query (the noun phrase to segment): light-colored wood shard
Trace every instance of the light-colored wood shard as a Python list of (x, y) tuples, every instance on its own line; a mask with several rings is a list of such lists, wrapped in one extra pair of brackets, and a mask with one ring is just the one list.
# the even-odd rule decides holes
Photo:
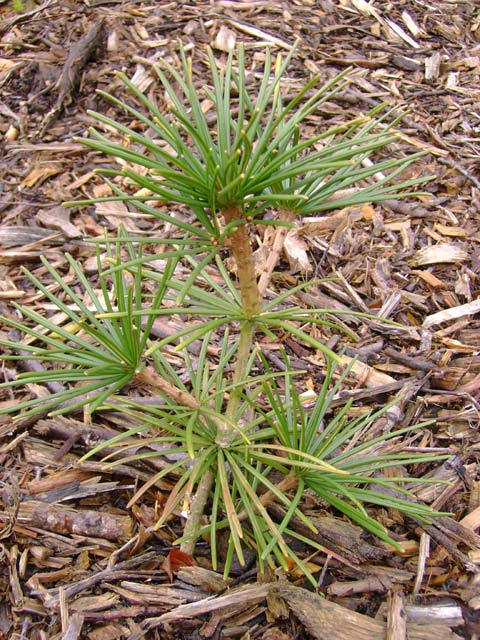
[(461, 318), (465, 316), (476, 314), (480, 312), (480, 297), (472, 302), (443, 310), (426, 317), (422, 325), (425, 329), (434, 326), (443, 322)]
[(448, 263), (456, 263), (468, 260), (469, 256), (465, 250), (458, 246), (447, 243), (443, 243), (421, 248), (414, 254), (412, 261), (414, 266), (419, 266), (431, 264)]

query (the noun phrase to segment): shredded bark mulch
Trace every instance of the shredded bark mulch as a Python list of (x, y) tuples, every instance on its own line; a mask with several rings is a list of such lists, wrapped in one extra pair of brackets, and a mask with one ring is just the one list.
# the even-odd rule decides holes
[[(39, 416), (0, 423), (0, 640), (99, 640), (144, 638), (359, 639), (474, 639), (480, 636), (480, 481), (479, 473), (480, 357), (480, 223), (480, 11), (476, 0), (405, 0), (401, 2), (350, 0), (147, 2), (143, 0), (47, 0), (40, 4), (26, 1), (23, 13), (14, 13), (9, 3), (0, 2), (0, 131), (3, 136), (0, 193), (0, 313), (15, 318), (12, 300), (49, 315), (54, 311), (23, 276), (22, 265), (49, 282), (39, 258), (43, 255), (75, 285), (64, 254), (71, 253), (95, 278), (95, 248), (87, 240), (124, 225), (131, 233), (168, 233), (163, 224), (129, 210), (123, 202), (64, 210), (61, 202), (106, 194), (94, 170), (111, 162), (74, 141), (97, 123), (86, 111), (90, 109), (133, 123), (95, 92), (122, 93), (113, 71), (122, 69), (138, 87), (163, 103), (151, 67), (162, 58), (177, 63), (179, 38), (194, 51), (194, 72), (199, 85), (206, 81), (206, 46), (211, 45), (220, 60), (234, 43), (244, 42), (253, 80), (258, 80), (266, 44), (275, 51), (288, 51), (298, 37), (301, 41), (286, 80), (294, 93), (313, 73), (328, 79), (348, 67), (349, 86), (308, 120), (312, 133), (359, 116), (382, 102), (408, 112), (397, 128), (396, 152), (429, 151), (401, 177), (436, 176), (424, 187), (430, 196), (352, 207), (302, 220), (287, 240), (281, 266), (270, 285), (272, 294), (301, 282), (302, 277), (334, 279), (312, 286), (307, 296), (321, 307), (367, 312), (398, 323), (344, 320), (359, 340), (348, 343), (345, 358), (359, 357), (338, 404), (353, 396), (353, 411), (379, 407), (396, 396), (399, 403), (374, 426), (377, 433), (429, 419), (435, 420), (403, 445), (411, 450), (429, 447), (451, 456), (441, 465), (416, 469), (416, 476), (432, 476), (445, 482), (415, 489), (418, 499), (453, 515), (425, 527), (379, 508), (370, 511), (401, 540), (406, 551), (401, 557), (307, 495), (304, 507), (318, 525), (318, 540), (327, 550), (305, 559), (318, 579), (317, 594), (297, 572), (258, 575), (253, 556), (249, 567), (236, 566), (228, 579), (210, 569), (208, 541), (200, 541), (193, 561), (180, 555), (172, 544), (181, 531), (180, 517), (155, 533), (150, 529), (172, 485), (167, 477), (153, 486), (133, 508), (125, 508), (135, 489), (163, 465), (161, 457), (143, 464), (124, 463), (109, 472), (98, 459), (77, 462), (94, 445), (128, 428), (120, 414), (92, 422), (80, 414), (59, 418)], [(296, 368), (306, 370), (304, 388), (314, 392), (322, 378), (323, 360), (291, 338), (282, 338)], [(28, 361), (3, 363), (3, 379), (39, 364)], [(264, 343), (266, 357), (278, 364), (278, 344)], [(257, 257), (261, 266), (269, 238), (258, 237)], [(340, 346), (341, 337), (327, 332), (321, 337), (333, 348)], [(0, 407), (18, 403), (18, 394), (2, 394)], [(155, 324), (160, 336), (170, 327)], [(31, 387), (31, 395), (47, 392)]]

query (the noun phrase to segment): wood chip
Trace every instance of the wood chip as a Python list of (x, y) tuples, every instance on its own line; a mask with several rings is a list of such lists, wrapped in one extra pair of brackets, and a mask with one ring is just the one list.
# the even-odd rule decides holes
[(435, 223), (433, 229), (442, 235), (453, 237), (467, 237), (468, 233), (466, 229), (458, 226), (450, 226), (439, 223)]
[(63, 207), (55, 207), (50, 209), (45, 209), (38, 211), (36, 218), (42, 225), (50, 229), (61, 231), (65, 237), (71, 239), (83, 236), (81, 230), (70, 222), (70, 217), (71, 211)]
[(236, 41), (236, 37), (235, 32), (230, 29), (224, 25), (221, 26), (215, 37), (214, 41), (212, 43), (212, 47), (216, 49), (221, 51), (228, 52), (232, 51), (235, 47)]
[(129, 516), (120, 516), (105, 512), (69, 509), (55, 505), (30, 500), (22, 502), (19, 509), (18, 518), (19, 522), (27, 524), (33, 527), (64, 534), (71, 534), (88, 536), (110, 540), (118, 540), (127, 539), (132, 533), (133, 522)]
[(443, 263), (455, 263), (465, 261), (469, 259), (468, 253), (463, 249), (455, 245), (444, 243), (419, 249), (414, 255), (412, 259), (412, 264), (415, 266)]
[(425, 318), (422, 326), (425, 328), (429, 328), (438, 324), (467, 316), (476, 314), (480, 312), (480, 297), (472, 302), (440, 311)]
[(425, 77), (427, 81), (435, 80), (439, 77), (440, 73), (441, 55), (439, 52), (435, 52), (433, 55), (425, 59)]
[(307, 245), (304, 240), (300, 238), (296, 231), (292, 229), (286, 236), (284, 243), (284, 250), (290, 266), (290, 272), (307, 274), (312, 272), (313, 270), (307, 251)]
[(144, 622), (146, 629), (152, 629), (167, 622), (171, 623), (184, 619), (192, 618), (207, 613), (220, 610), (224, 608), (235, 606), (242, 603), (247, 604), (252, 604), (263, 601), (269, 592), (271, 585), (267, 584), (261, 584), (257, 585), (250, 585), (231, 591), (225, 595), (213, 599), (209, 597), (197, 602), (181, 605), (157, 618), (148, 619)]
[(349, 610), (318, 595), (292, 585), (278, 583), (272, 588), (272, 592), (286, 600), (291, 610), (307, 629), (309, 634), (317, 640), (353, 640), (385, 640), (385, 624), (354, 611)]
[(398, 591), (390, 592), (387, 606), (388, 610), (387, 619), (387, 640), (407, 640), (407, 622), (405, 609), (402, 595)]
[(229, 24), (240, 31), (274, 45), (287, 50), (291, 49), (293, 45), (292, 45), (281, 39), (275, 36), (252, 25), (235, 20), (228, 20)]
[(433, 288), (444, 289), (448, 288), (448, 284), (429, 271), (415, 270), (411, 272), (423, 279), (429, 285)]
[[(358, 379), (361, 385), (367, 388), (372, 389), (395, 382), (395, 379), (391, 376), (385, 373), (379, 371), (367, 364), (359, 361), (358, 361), (353, 364), (351, 370), (352, 374)], [(348, 365), (354, 360), (348, 356), (344, 355), (341, 358), (344, 364)]]
[(422, 30), (416, 23), (410, 12), (405, 9), (402, 13), (402, 19), (407, 28), (412, 34), (415, 37), (425, 36)]

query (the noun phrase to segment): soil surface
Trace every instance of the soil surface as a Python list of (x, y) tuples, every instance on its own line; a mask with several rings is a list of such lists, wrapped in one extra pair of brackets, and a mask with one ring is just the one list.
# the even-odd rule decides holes
[[(195, 79), (205, 83), (206, 46), (221, 60), (233, 43), (244, 43), (253, 79), (261, 69), (266, 45), (285, 53), (300, 39), (287, 79), (294, 91), (317, 72), (325, 81), (348, 68), (349, 85), (308, 120), (312, 135), (334, 123), (350, 121), (383, 102), (407, 113), (397, 127), (396, 153), (427, 151), (402, 178), (435, 175), (424, 187), (428, 195), (343, 209), (300, 221), (269, 288), (275, 294), (305, 278), (335, 278), (315, 286), (310, 293), (320, 306), (366, 312), (396, 321), (397, 326), (346, 321), (359, 340), (345, 344), (334, 333), (321, 336), (333, 348), (347, 347), (346, 356), (360, 358), (342, 397), (354, 397), (353, 409), (377, 407), (397, 397), (396, 410), (383, 418), (378, 430), (434, 419), (404, 446), (449, 454), (448, 460), (434, 467), (419, 465), (415, 475), (431, 475), (445, 483), (417, 488), (417, 498), (453, 516), (421, 528), (392, 511), (371, 510), (404, 543), (405, 553), (400, 556), (313, 500), (305, 507), (315, 515), (320, 541), (329, 552), (308, 558), (318, 582), (317, 592), (297, 573), (258, 575), (254, 566), (235, 567), (228, 581), (210, 569), (207, 542), (198, 544), (193, 567), (171, 551), (181, 520), (154, 533), (148, 530), (169, 490), (168, 482), (158, 483), (135, 508), (125, 508), (137, 484), (148, 479), (156, 467), (128, 464), (108, 473), (98, 459), (76, 463), (93, 444), (128, 427), (118, 418), (88, 421), (80, 414), (54, 419), (44, 416), (0, 423), (0, 640), (101, 640), (138, 638), (365, 639), (477, 638), (480, 634), (480, 487), (479, 465), (480, 365), (480, 10), (476, 0), (339, 0), (176, 2), (133, 0), (47, 0), (40, 4), (25, 0), (24, 12), (14, 13), (9, 2), (0, 1), (0, 126), (2, 154), (0, 192), (0, 313), (15, 318), (13, 301), (50, 315), (54, 310), (20, 271), (26, 265), (38, 279), (49, 282), (40, 255), (74, 281), (64, 255), (70, 252), (95, 278), (95, 247), (86, 240), (124, 226), (133, 233), (162, 233), (162, 223), (138, 215), (122, 204), (64, 209), (61, 202), (103, 195), (104, 185), (94, 170), (113, 162), (75, 142), (95, 123), (88, 109), (130, 121), (95, 92), (99, 89), (115, 94), (122, 91), (114, 71), (123, 70), (144, 91), (163, 101), (151, 68), (163, 58), (177, 64), (179, 39), (193, 51)], [(315, 353), (289, 338), (285, 341), (297, 369), (307, 369), (306, 389), (316, 390), (322, 368)], [(6, 380), (33, 364), (4, 361), (2, 373)], [(0, 408), (16, 402), (27, 392), (1, 393)], [(275, 344), (265, 344), (265, 349), (275, 356)], [(10, 331), (0, 325), (1, 338)]]

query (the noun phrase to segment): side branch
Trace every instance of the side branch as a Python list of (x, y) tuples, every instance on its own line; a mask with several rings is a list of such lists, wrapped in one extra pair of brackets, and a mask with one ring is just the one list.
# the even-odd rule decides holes
[(150, 366), (137, 373), (135, 377), (135, 382), (147, 385), (157, 389), (173, 400), (182, 405), (190, 408), (194, 410), (200, 410), (202, 406), (200, 402), (191, 394), (176, 387), (167, 381), (153, 370)]

